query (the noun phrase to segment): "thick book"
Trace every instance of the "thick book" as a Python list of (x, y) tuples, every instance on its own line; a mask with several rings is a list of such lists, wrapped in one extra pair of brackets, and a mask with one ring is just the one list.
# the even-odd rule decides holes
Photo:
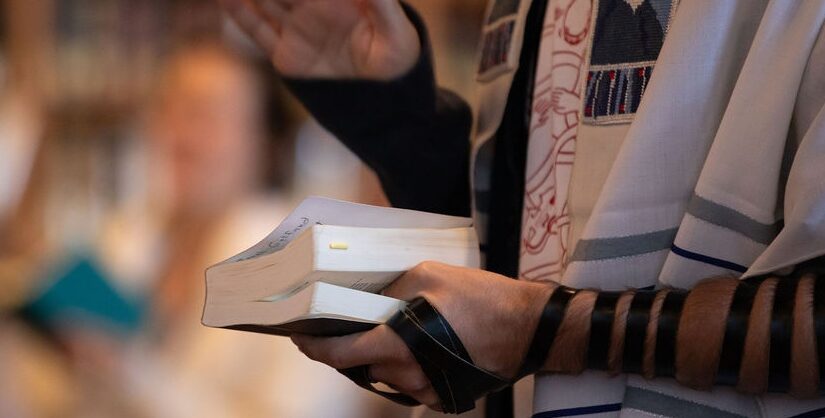
[(313, 197), (304, 201), (266, 238), (249, 249), (207, 269), (206, 274), (207, 293), (202, 322), (207, 326), (283, 335), (298, 333), (317, 335), (343, 335), (364, 330), (384, 322), (404, 306), (403, 302), (377, 294), (402, 274), (423, 261), (437, 261), (458, 266), (479, 267), (479, 247), (471, 219), (408, 210), (363, 205), (323, 198)]

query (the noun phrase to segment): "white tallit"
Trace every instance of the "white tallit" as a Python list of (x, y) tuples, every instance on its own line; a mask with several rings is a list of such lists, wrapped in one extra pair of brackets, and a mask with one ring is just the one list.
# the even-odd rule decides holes
[[(682, 0), (656, 65), (654, 76), (600, 192), (592, 213), (572, 221), (583, 226), (574, 234), (575, 248), (562, 280), (565, 285), (606, 289), (637, 288), (660, 284), (689, 288), (703, 278), (730, 272), (747, 276), (773, 271), (825, 254), (825, 35), (821, 34), (825, 17), (825, 0)], [(727, 387), (708, 392), (691, 391), (665, 379), (646, 381), (638, 377), (609, 379), (598, 372), (578, 376), (537, 376), (535, 407), (538, 416), (637, 416), (663, 415), (686, 416), (788, 416), (825, 407), (825, 401), (797, 401), (778, 394), (757, 398), (740, 395)], [(488, 104), (480, 110), (475, 148), (479, 154), (503, 108)], [(502, 86), (482, 85), (480, 99), (501, 102)], [(574, 195), (587, 179), (575, 171), (571, 188)], [(477, 184), (486, 177), (478, 159), (474, 167)], [(579, 141), (591, 131), (611, 127), (581, 126)]]
[[(570, 286), (609, 289), (637, 288), (660, 284), (689, 288), (703, 278), (730, 273), (752, 275), (773, 271), (825, 254), (825, 37), (821, 34), (825, 11), (825, 1), (791, 0), (682, 0), (658, 61), (656, 72), (587, 222), (562, 282)], [(685, 415), (699, 403), (698, 415), (787, 416), (824, 407), (825, 402), (799, 402), (783, 396), (746, 397), (722, 387), (709, 394), (684, 389), (671, 381), (646, 381), (638, 377), (627, 378), (627, 390), (622, 378), (611, 379), (593, 373), (580, 377), (538, 377), (537, 382), (536, 411), (622, 403), (621, 416)]]

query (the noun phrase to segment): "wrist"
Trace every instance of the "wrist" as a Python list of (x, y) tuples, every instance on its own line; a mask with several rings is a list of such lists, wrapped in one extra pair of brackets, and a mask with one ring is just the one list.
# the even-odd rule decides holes
[[(538, 329), (540, 320), (545, 304), (559, 285), (553, 282), (531, 282), (519, 280), (512, 280), (512, 284), (518, 289), (513, 303), (509, 304), (510, 310), (507, 315), (513, 318), (513, 323), (518, 324), (513, 329), (514, 333), (511, 337), (512, 345), (510, 350), (511, 356), (498, 372), (503, 376), (509, 378), (516, 378), (533, 341), (538, 332), (542, 331)], [(525, 312), (530, 313), (525, 316)]]

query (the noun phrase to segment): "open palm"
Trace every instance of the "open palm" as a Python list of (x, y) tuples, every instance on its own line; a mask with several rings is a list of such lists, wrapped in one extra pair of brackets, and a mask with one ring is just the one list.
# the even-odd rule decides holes
[(220, 0), (221, 4), (240, 27), (253, 38), (267, 53), (278, 71), (289, 77), (310, 78), (359, 78), (385, 80), (401, 76), (414, 65), (420, 53), (420, 41), (416, 31), (397, 0)]

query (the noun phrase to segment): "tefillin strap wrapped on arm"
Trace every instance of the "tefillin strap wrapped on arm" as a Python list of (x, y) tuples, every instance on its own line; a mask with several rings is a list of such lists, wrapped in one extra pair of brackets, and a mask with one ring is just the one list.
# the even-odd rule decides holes
[[(766, 388), (768, 392), (788, 393), (792, 388), (791, 375), (793, 351), (792, 340), (795, 328), (801, 326), (795, 322), (796, 303), (802, 291), (798, 286), (803, 277), (814, 278), (813, 295), (808, 295), (813, 301), (812, 320), (816, 342), (817, 366), (820, 378), (820, 393), (825, 393), (825, 386), (822, 379), (825, 375), (825, 281), (821, 267), (815, 269), (806, 264), (787, 276), (766, 276), (740, 280), (733, 278), (710, 279), (735, 281), (723, 329), (722, 343), (715, 362), (709, 362), (715, 370), (708, 370), (714, 377), (714, 385), (738, 386), (748, 333), (754, 325), (751, 320), (755, 304), (761, 303), (760, 311), (766, 309), (770, 314), (768, 334), (769, 356)], [(688, 350), (703, 348), (699, 340), (694, 347), (677, 347), (677, 338), (688, 298), (699, 296), (685, 290), (668, 288), (657, 290), (644, 290), (620, 292), (603, 292), (599, 294), (592, 312), (587, 360), (588, 368), (605, 371), (641, 374), (650, 377), (677, 377), (677, 349)], [(618, 353), (622, 366), (617, 370), (609, 368), (612, 347), (623, 347), (622, 353)], [(625, 317), (617, 317), (617, 308), (623, 295), (633, 298)], [(763, 297), (761, 302), (757, 298), (757, 294), (763, 286), (774, 286), (773, 297)], [(653, 359), (652, 370), (646, 370), (643, 360), (651, 349)], [(645, 338), (650, 329), (656, 330), (655, 338)], [(661, 304), (657, 307), (653, 301), (663, 292)], [(624, 341), (616, 341), (615, 334), (624, 335)], [(712, 300), (712, 295), (701, 295), (704, 300)], [(616, 325), (625, 332), (614, 332)], [(650, 328), (650, 321), (655, 321), (654, 328)], [(702, 365), (689, 365), (696, 368)]]
[[(793, 274), (781, 277), (770, 276), (739, 280), (731, 277), (712, 279), (701, 283), (692, 291), (670, 288), (655, 290), (630, 290), (622, 292), (600, 292), (595, 299), (590, 319), (586, 358), (587, 368), (615, 373), (633, 373), (653, 377), (678, 377), (679, 358), (692, 358), (684, 355), (684, 350), (702, 350), (707, 346), (698, 339), (721, 341), (715, 360), (704, 365), (688, 364), (683, 367), (706, 368), (711, 384), (739, 387), (748, 334), (754, 325), (752, 319), (755, 305), (771, 314), (768, 333), (770, 351), (766, 387), (767, 391), (786, 393), (793, 387), (791, 366), (796, 309), (800, 280), (805, 277), (822, 277), (822, 269), (798, 268)], [(553, 292), (544, 306), (533, 338), (516, 379), (506, 379), (476, 366), (457, 335), (443, 316), (425, 299), (416, 299), (387, 323), (402, 339), (410, 349), (439, 398), (441, 409), (448, 413), (459, 413), (472, 409), (476, 400), (544, 367), (553, 348), (572, 303), (578, 303), (576, 296), (580, 290), (559, 286)], [(714, 301), (714, 296), (703, 283), (714, 281), (726, 281), (728, 306), (719, 308), (726, 316), (716, 335), (699, 335), (696, 344), (677, 346), (684, 321), (696, 320), (696, 300)], [(821, 383), (825, 374), (825, 280), (817, 278), (814, 282), (810, 312), (816, 343), (816, 359), (820, 378), (819, 392), (825, 394), (825, 386)], [(398, 403), (409, 405), (419, 404), (404, 394), (383, 392), (372, 386), (365, 366), (341, 371), (360, 385)], [(764, 286), (775, 286), (772, 298), (758, 297)], [(621, 353), (611, 352), (622, 346)], [(650, 331), (655, 331), (655, 336), (647, 336)], [(610, 358), (616, 360), (611, 368)]]
[[(420, 298), (413, 301), (402, 311), (389, 320), (387, 325), (397, 333), (409, 348), (429, 380), (440, 401), (442, 412), (457, 414), (473, 409), (476, 400), (487, 394), (511, 385), (524, 376), (535, 373), (542, 367), (566, 313), (567, 306), (577, 291), (567, 288), (560, 288), (553, 292), (543, 310), (535, 335), (517, 378), (512, 380), (500, 377), (475, 365), (457, 335), (443, 316), (427, 300)], [(379, 390), (370, 381), (366, 365), (340, 371), (362, 387), (400, 404), (411, 406), (418, 405), (417, 401), (407, 395)]]
[[(419, 298), (412, 301), (405, 309), (394, 316), (386, 324), (397, 333), (409, 348), (439, 398), (441, 410), (446, 413), (457, 414), (473, 409), (477, 399), (489, 393), (509, 386), (512, 382), (476, 366), (457, 335), (443, 316), (425, 299)], [(366, 365), (340, 371), (362, 387), (400, 404), (410, 406), (420, 405), (416, 400), (404, 394), (383, 391), (375, 387), (370, 380)]]

